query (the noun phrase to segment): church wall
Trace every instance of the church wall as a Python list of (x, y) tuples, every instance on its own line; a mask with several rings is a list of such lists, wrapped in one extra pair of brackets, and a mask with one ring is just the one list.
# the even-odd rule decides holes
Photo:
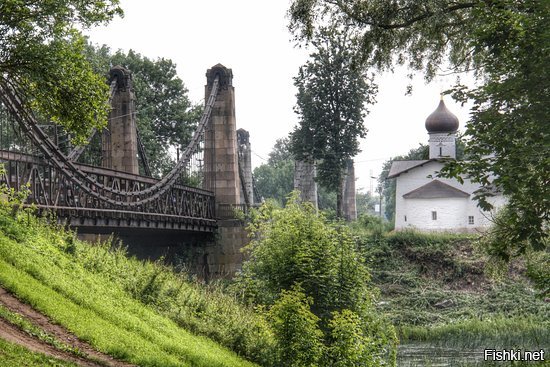
[[(414, 228), (429, 231), (443, 231), (447, 230), (468, 231), (467, 216), (468, 199), (462, 198), (439, 198), (437, 199), (410, 199), (406, 200), (406, 204), (405, 210), (407, 217), (407, 222), (404, 222), (406, 228)], [(436, 212), (437, 219), (433, 220), (432, 217), (432, 212)]]
[[(415, 168), (408, 172), (402, 174), (396, 178), (396, 203), (395, 226), (396, 230), (405, 229), (413, 226), (421, 230), (440, 231), (474, 232), (487, 227), (491, 225), (492, 213), (481, 211), (477, 206), (477, 202), (472, 199), (472, 193), (480, 187), (466, 179), (463, 185), (454, 179), (436, 178), (429, 178), (429, 174), (435, 176), (437, 171), (441, 169), (444, 163), (436, 162), (431, 162), (423, 166)], [(409, 199), (404, 199), (403, 195), (432, 181), (436, 179), (458, 189), (471, 194), (470, 198)], [(505, 200), (501, 195), (492, 199), (497, 208), (503, 205)], [(437, 212), (437, 220), (432, 221), (432, 210)], [(473, 224), (469, 224), (469, 216), (473, 216)], [(407, 215), (407, 221), (404, 220)]]

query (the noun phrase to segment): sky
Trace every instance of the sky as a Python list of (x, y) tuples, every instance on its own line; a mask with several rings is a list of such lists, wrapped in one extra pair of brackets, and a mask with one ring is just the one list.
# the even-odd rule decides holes
[[(296, 89), (292, 82), (300, 66), (306, 62), (308, 55), (306, 50), (296, 47), (287, 28), (288, 19), (285, 15), (291, 1), (213, 0), (191, 1), (161, 0), (120, 0), (126, 16), (115, 19), (108, 24), (83, 31), (92, 43), (108, 45), (112, 50), (133, 50), (150, 59), (167, 58), (176, 63), (178, 75), (184, 82), (192, 101), (200, 104), (204, 100), (205, 70), (219, 63), (233, 70), (237, 127), (250, 131), (253, 168), (265, 162), (277, 138), (286, 137), (299, 120), (294, 112)], [(376, 104), (367, 107), (369, 113), (366, 118), (367, 137), (361, 140), (361, 152), (355, 157), (356, 187), (368, 191), (377, 185), (371, 176), (379, 176), (383, 162), (394, 156), (404, 154), (421, 143), (427, 143), (428, 136), (424, 126), (425, 119), (438, 105), (441, 91), (452, 86), (455, 77), (438, 77), (430, 84), (426, 85), (422, 75), (415, 75), (412, 82), (406, 77), (407, 71), (399, 68), (395, 73), (385, 73), (376, 77), (379, 88)], [(462, 129), (468, 117), (468, 110), (453, 101), (447, 95), (445, 102), (450, 111), (457, 115)], [(406, 88), (410, 82), (413, 86), (413, 95), (405, 96)]]

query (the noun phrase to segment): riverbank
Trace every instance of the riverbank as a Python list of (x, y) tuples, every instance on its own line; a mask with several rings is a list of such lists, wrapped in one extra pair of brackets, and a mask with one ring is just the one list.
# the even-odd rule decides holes
[(486, 348), (519, 348), (525, 350), (550, 349), (550, 304), (537, 294), (525, 274), (525, 265), (520, 262), (513, 263), (505, 274), (495, 278), (488, 273), (487, 259), (477, 248), (478, 237), (470, 235), (426, 234), (412, 232), (382, 233), (357, 226), (355, 230), (360, 246), (371, 271), (373, 284), (380, 289), (378, 307), (396, 326), (401, 344), (415, 349), (417, 345), (444, 350), (456, 350), (482, 351)]

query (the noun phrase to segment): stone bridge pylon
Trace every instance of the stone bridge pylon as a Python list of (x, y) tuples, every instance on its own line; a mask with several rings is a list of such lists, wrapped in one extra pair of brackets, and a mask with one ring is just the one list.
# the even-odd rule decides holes
[(204, 189), (214, 192), (216, 199), (216, 205), (219, 212), (223, 212), (226, 206), (241, 204), (241, 186), (239, 176), (237, 135), (235, 111), (235, 94), (232, 82), (233, 75), (231, 70), (220, 64), (219, 63), (206, 71), (207, 82), (205, 89), (205, 101), (211, 92), (214, 81), (219, 76), (218, 94), (210, 116), (210, 121), (206, 127), (205, 136), (204, 163)]
[[(248, 237), (242, 222), (234, 218), (234, 207), (243, 208), (251, 204), (251, 190), (247, 190), (246, 183), (241, 181), (241, 175), (246, 182), (246, 176), (251, 176), (251, 167), (247, 164), (239, 168), (239, 146), (235, 110), (235, 92), (232, 83), (232, 70), (218, 63), (206, 72), (207, 82), (205, 89), (206, 99), (210, 95), (215, 79), (219, 78), (218, 94), (210, 116), (210, 120), (205, 130), (204, 157), (204, 189), (214, 192), (218, 222), (218, 237), (214, 245), (207, 247), (203, 257), (205, 278), (212, 276), (217, 277), (232, 276), (241, 266), (243, 259), (241, 248), (248, 243)], [(244, 199), (250, 194), (249, 200)], [(244, 159), (244, 163), (250, 160)]]

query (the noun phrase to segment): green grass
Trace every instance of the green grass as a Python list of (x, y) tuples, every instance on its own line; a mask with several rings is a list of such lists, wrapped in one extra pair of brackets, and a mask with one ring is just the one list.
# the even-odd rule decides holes
[(253, 365), (208, 338), (195, 335), (179, 326), (171, 319), (161, 314), (151, 305), (147, 305), (131, 296), (124, 286), (115, 282), (103, 273), (90, 271), (83, 263), (78, 261), (78, 249), (85, 246), (74, 239), (72, 234), (46, 226), (39, 220), (23, 212), (16, 218), (9, 216), (9, 207), (3, 206), (0, 211), (0, 284), (36, 309), (50, 317), (53, 321), (62, 325), (100, 351), (142, 366), (249, 366)]
[(499, 349), (535, 349), (549, 346), (550, 334), (550, 320), (542, 320), (529, 317), (519, 317), (509, 318), (498, 316), (487, 320), (471, 319), (445, 324), (430, 326), (404, 326), (400, 327), (401, 343), (414, 342), (428, 342), (432, 345), (447, 347), (475, 348), (484, 345)]
[(0, 317), (6, 320), (28, 334), (37, 338), (59, 350), (69, 352), (78, 356), (83, 356), (83, 352), (64, 343), (63, 343), (28, 320), (19, 314), (12, 312), (2, 305), (0, 305)]
[(186, 274), (176, 273), (170, 268), (159, 263), (144, 262), (128, 257), (124, 249), (113, 247), (108, 243), (98, 244), (91, 246), (79, 243), (72, 252), (72, 258), (89, 272), (108, 279), (109, 281), (120, 285), (126, 293), (136, 300), (148, 305), (161, 314), (166, 316), (182, 327), (195, 333), (206, 336), (258, 363), (268, 365), (273, 357), (274, 341), (265, 320), (250, 308), (242, 305), (233, 297), (229, 296), (219, 284), (201, 285), (188, 281)]
[(24, 348), (1, 339), (0, 340), (0, 367), (12, 367), (16, 366), (21, 367), (34, 367), (38, 366), (43, 367), (77, 367), (77, 365), (70, 362), (66, 362), (38, 353), (34, 353)]
[[(381, 291), (378, 308), (389, 317), (397, 328), (402, 343), (426, 342), (447, 347), (468, 347), (475, 348), (498, 345), (505, 346), (550, 347), (550, 304), (539, 298), (525, 275), (521, 264), (515, 264), (509, 274), (500, 279), (488, 277), (486, 269), (487, 260), (476, 248), (477, 236), (433, 233), (426, 234), (412, 231), (406, 231), (374, 235), (364, 228), (355, 231), (360, 246), (370, 267), (373, 282)], [(447, 306), (441, 306), (441, 302), (447, 302)]]

